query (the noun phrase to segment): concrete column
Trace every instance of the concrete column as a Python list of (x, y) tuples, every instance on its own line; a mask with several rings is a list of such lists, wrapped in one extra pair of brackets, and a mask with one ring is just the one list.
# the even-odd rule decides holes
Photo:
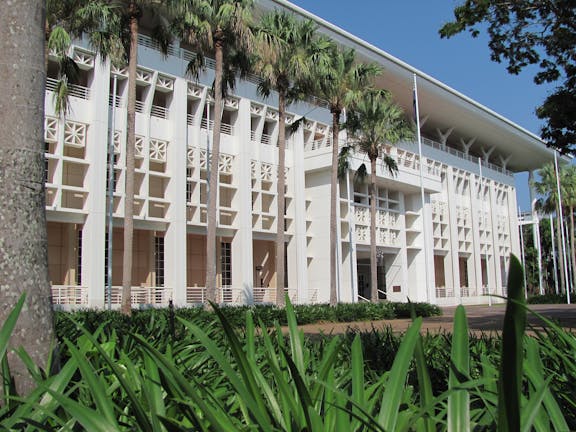
[(170, 118), (172, 130), (172, 138), (168, 146), (167, 157), (167, 171), (172, 175), (167, 192), (167, 196), (171, 204), (168, 215), (168, 224), (165, 236), (165, 286), (173, 289), (172, 298), (176, 306), (184, 306), (186, 302), (187, 246), (186, 195), (187, 149), (187, 81), (182, 78), (176, 78), (174, 82), (173, 98), (170, 108)]
[[(90, 163), (85, 182), (85, 187), (89, 191), (85, 208), (87, 212), (86, 217), (82, 230), (82, 285), (88, 287), (88, 307), (104, 308), (105, 279), (106, 205), (107, 201), (106, 186), (108, 131), (112, 109), (108, 103), (110, 88), (110, 63), (101, 59), (98, 55), (94, 62), (94, 74), (91, 88), (92, 122), (88, 129), (85, 158)], [(117, 112), (116, 116), (122, 115)]]
[(452, 279), (451, 281), (454, 295), (460, 304), (462, 301), (461, 294), (459, 264), (458, 241), (457, 212), (457, 204), (455, 199), (454, 170), (451, 166), (448, 166), (446, 175), (447, 183), (448, 224), (449, 228), (449, 239), (450, 245), (449, 252), (451, 264), (451, 272), (447, 272), (447, 275), (451, 275)]
[(308, 296), (308, 279), (306, 227), (306, 220), (307, 216), (306, 207), (306, 198), (307, 196), (305, 183), (304, 160), (304, 132), (302, 127), (297, 132), (292, 134), (290, 138), (293, 158), (291, 173), (288, 180), (292, 182), (293, 197), (292, 202), (293, 211), (290, 216), (293, 218), (293, 233), (288, 248), (288, 285), (291, 289), (295, 287), (297, 291), (297, 298), (299, 303), (303, 303), (307, 302)]
[[(490, 207), (489, 219), (488, 221), (492, 234), (492, 244), (493, 246), (492, 263), (494, 271), (495, 290), (490, 290), (491, 293), (495, 293), (502, 294), (502, 282), (500, 277), (501, 273), (501, 267), (499, 251), (499, 245), (497, 229), (497, 216), (496, 197), (497, 191), (494, 182), (490, 181), (489, 193)], [(491, 278), (489, 274), (489, 281)]]
[(239, 102), (238, 117), (235, 129), (237, 134), (238, 150), (235, 175), (238, 188), (236, 200), (238, 212), (236, 224), (237, 230), (232, 243), (232, 275), (234, 287), (242, 287), (245, 301), (249, 304), (253, 304), (254, 275), (252, 225), (252, 194), (251, 163), (252, 143), (250, 137), (250, 100), (242, 98)]
[[(475, 284), (476, 290), (476, 295), (481, 295), (482, 283), (481, 250), (481, 245), (480, 230), (486, 230), (485, 221), (486, 223), (485, 213), (490, 211), (491, 203), (483, 203), (484, 194), (483, 185), (480, 178), (470, 172), (468, 175), (469, 181), (469, 192), (471, 207), (471, 221), (472, 243), (472, 254), (473, 272), (469, 276), (469, 285)], [(487, 179), (483, 179), (483, 183), (487, 183)], [(480, 191), (479, 195), (476, 193)], [(489, 217), (487, 223), (489, 223)]]

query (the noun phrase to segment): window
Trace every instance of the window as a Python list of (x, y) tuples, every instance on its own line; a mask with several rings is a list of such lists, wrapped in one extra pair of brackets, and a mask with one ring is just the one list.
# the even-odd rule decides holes
[[(106, 187), (108, 191), (108, 185), (110, 174), (109, 163), (110, 165), (110, 155), (107, 156), (106, 175)], [(115, 173), (113, 173), (113, 179), (112, 177), (113, 187), (113, 191), (116, 191), (117, 177)], [(115, 167), (117, 165), (119, 156), (118, 154), (114, 154), (113, 158)]]
[(82, 231), (80, 228), (77, 232), (77, 251), (76, 274), (76, 280), (75, 282), (77, 286), (81, 286), (82, 282)]
[(164, 287), (164, 237), (154, 237), (155, 273), (155, 287)]
[(231, 255), (231, 243), (227, 242), (221, 242), (221, 278), (223, 287), (232, 285), (232, 278)]

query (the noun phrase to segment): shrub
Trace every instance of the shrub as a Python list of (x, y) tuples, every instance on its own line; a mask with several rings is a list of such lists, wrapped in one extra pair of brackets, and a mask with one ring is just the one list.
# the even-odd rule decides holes
[[(527, 303), (532, 304), (567, 304), (567, 299), (565, 294), (545, 294), (543, 295), (536, 295), (528, 297)], [(571, 299), (576, 298), (576, 293), (572, 291), (571, 295)]]

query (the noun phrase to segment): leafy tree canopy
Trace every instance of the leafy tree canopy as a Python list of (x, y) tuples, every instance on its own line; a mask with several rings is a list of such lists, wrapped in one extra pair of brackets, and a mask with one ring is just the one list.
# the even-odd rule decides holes
[(541, 132), (543, 140), (565, 153), (576, 150), (576, 2), (572, 0), (466, 0), (454, 9), (455, 20), (447, 23), (439, 30), (441, 37), (447, 38), (468, 30), (473, 37), (477, 37), (483, 25), (487, 25), (487, 31), (490, 38), (489, 46), (492, 60), (498, 62), (506, 62), (508, 73), (517, 74), (529, 65), (534, 65), (539, 69), (534, 78), (535, 84), (552, 83), (559, 84), (536, 110), (537, 117), (547, 121)]

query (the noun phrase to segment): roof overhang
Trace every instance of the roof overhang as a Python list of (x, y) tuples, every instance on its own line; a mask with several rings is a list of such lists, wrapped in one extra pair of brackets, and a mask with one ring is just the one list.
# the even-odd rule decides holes
[[(393, 56), (313, 14), (285, 0), (259, 0), (260, 6), (265, 10), (284, 8), (317, 22), (321, 31), (341, 45), (354, 48), (361, 61), (377, 63), (383, 67), (383, 73), (377, 80), (376, 85), (390, 90), (396, 101), (408, 112), (413, 111), (413, 76), (417, 77), (420, 118), (426, 120), (422, 130), (434, 131), (438, 129), (442, 131), (452, 128), (451, 142), (458, 144), (462, 139), (466, 142), (474, 139), (474, 151), (480, 157), (482, 149), (487, 152), (494, 147), (489, 159), (499, 165), (506, 159), (506, 169), (515, 172), (529, 171), (540, 168), (545, 163), (553, 160), (554, 150), (550, 148), (536, 135), (499, 114), (432, 77)], [(566, 162), (571, 159), (565, 156)]]

